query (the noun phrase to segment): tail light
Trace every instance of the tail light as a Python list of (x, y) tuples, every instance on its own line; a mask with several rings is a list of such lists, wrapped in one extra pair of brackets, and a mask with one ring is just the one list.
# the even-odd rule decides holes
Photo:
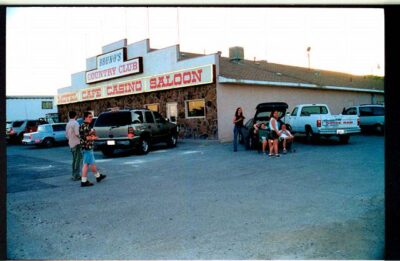
[(15, 132), (12, 127), (11, 129), (10, 127), (9, 134), (14, 134)]
[(30, 133), (29, 138), (32, 139), (32, 134), (31, 135)]
[(317, 120), (317, 127), (321, 127), (321, 120)]
[(128, 138), (133, 138), (134, 136), (134, 128), (132, 127), (128, 127)]
[(357, 118), (357, 125), (360, 126), (360, 118)]

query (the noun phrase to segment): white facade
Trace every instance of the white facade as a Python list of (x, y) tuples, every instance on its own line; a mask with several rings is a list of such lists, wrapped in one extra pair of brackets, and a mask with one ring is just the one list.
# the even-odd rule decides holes
[(18, 120), (33, 119), (44, 118), (47, 113), (57, 113), (57, 105), (55, 102), (54, 96), (6, 96), (6, 121), (13, 121)]

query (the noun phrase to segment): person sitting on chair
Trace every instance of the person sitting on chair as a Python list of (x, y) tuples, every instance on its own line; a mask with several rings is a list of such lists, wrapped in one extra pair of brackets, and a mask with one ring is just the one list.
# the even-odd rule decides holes
[(285, 124), (282, 124), (281, 129), (279, 132), (279, 139), (282, 140), (283, 140), (283, 154), (286, 154), (287, 152), (286, 147), (287, 143), (293, 142), (294, 138), (294, 136), (290, 133), (289, 129), (288, 131)]
[(266, 149), (268, 142), (268, 134), (269, 130), (266, 128), (266, 124), (265, 123), (261, 123), (260, 127), (258, 129), (258, 134), (259, 140), (262, 144), (262, 151), (265, 156), (266, 153)]

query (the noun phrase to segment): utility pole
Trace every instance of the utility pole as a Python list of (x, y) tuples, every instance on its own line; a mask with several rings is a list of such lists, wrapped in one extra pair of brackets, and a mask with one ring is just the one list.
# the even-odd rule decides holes
[(307, 51), (308, 61), (308, 67), (310, 71), (310, 53), (311, 47), (307, 47)]

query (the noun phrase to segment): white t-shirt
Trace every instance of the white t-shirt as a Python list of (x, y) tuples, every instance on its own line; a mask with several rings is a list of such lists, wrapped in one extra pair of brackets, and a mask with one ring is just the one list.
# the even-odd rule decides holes
[(293, 135), (290, 133), (291, 132), (287, 130), (283, 131), (281, 129), (280, 133), (280, 137), (281, 139), (285, 139), (290, 137)]

